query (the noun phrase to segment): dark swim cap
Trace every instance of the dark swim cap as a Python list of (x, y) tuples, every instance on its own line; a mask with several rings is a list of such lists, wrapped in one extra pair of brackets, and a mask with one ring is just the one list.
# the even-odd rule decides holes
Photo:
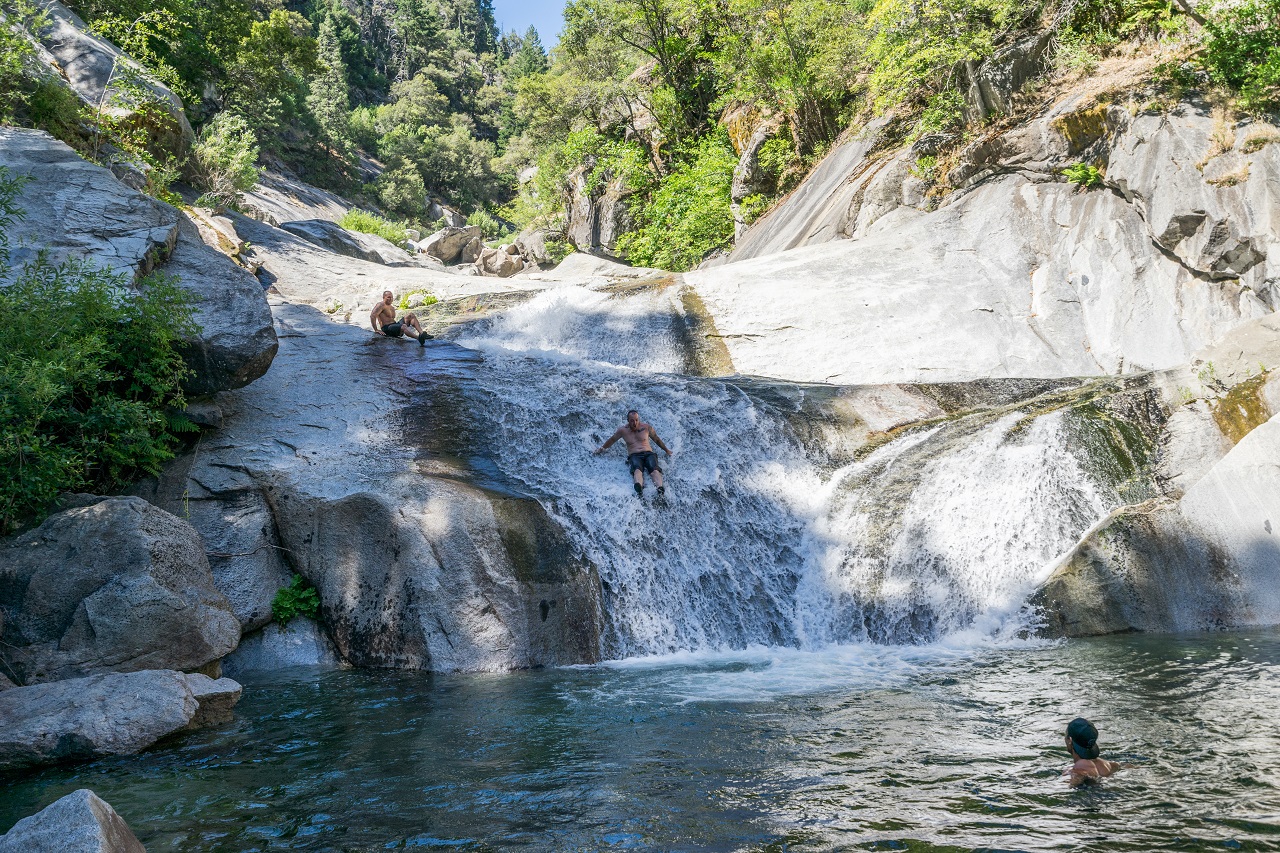
[(1087, 719), (1078, 717), (1070, 722), (1067, 728), (1067, 736), (1071, 739), (1074, 752), (1082, 758), (1093, 759), (1099, 757), (1099, 750), (1097, 746), (1098, 731)]

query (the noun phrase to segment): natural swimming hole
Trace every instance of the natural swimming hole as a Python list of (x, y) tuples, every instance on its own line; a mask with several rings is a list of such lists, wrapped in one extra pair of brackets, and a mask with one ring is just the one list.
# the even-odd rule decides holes
[[(1117, 637), (1056, 643), (907, 646), (850, 645), (805, 652), (766, 648), (629, 660), (608, 665), (498, 674), (437, 675), (376, 671), (291, 671), (256, 682), (249, 678), (234, 723), (176, 738), (140, 755), (45, 771), (7, 784), (0, 799), (0, 829), (79, 787), (90, 787), (122, 813), (150, 850), (213, 851), (439, 849), (774, 851), (860, 850), (1191, 850), (1280, 849), (1280, 631)], [(1103, 784), (1073, 792), (1063, 783), (1062, 729), (1078, 713), (1097, 722), (1103, 754), (1131, 766)]]

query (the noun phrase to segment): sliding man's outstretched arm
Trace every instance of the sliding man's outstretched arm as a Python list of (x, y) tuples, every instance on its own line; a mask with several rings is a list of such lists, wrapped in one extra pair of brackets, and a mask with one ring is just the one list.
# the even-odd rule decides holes
[(650, 427), (649, 433), (654, 442), (669, 456), (671, 455), (671, 451), (665, 444), (652, 427)]
[(603, 452), (613, 445), (621, 436), (622, 432), (620, 428), (603, 444), (592, 453), (597, 455)]

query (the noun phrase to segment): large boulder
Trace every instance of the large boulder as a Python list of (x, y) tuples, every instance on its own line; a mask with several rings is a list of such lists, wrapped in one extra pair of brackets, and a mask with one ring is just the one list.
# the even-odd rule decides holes
[[(438, 259), (447, 264), (457, 261), (466, 249), (475, 241), (481, 240), (483, 231), (477, 226), (455, 227), (449, 226), (433, 233), (419, 242), (418, 247), (421, 251)], [(459, 261), (466, 264), (475, 258)]]
[(150, 746), (162, 738), (187, 728), (200, 707), (182, 673), (166, 670), (149, 670), (131, 673), (112, 673), (12, 689), (0, 693), (0, 771), (57, 763), (84, 761), (109, 755), (133, 754)]
[(534, 501), (496, 500), (475, 489), (439, 481), (417, 484), (395, 477), (375, 492), (355, 492), (332, 498), (301, 488), (300, 482), (280, 482), (271, 493), (282, 540), (295, 555), (299, 570), (319, 589), (324, 620), (343, 659), (360, 667), (486, 671), (538, 664), (552, 665), (595, 660), (599, 653), (600, 609), (598, 582), (590, 568), (573, 555), (566, 538)]
[(571, 190), (571, 198), (568, 209), (568, 219), (565, 230), (566, 239), (579, 251), (589, 251), (598, 244), (598, 232), (597, 209), (588, 175), (595, 166), (594, 158), (590, 158), (588, 162), (576, 168), (565, 179)]
[(376, 235), (353, 232), (325, 219), (289, 221), (281, 224), (281, 228), (314, 244), (342, 255), (384, 265), (407, 264), (412, 261), (410, 255), (384, 238)]
[(107, 671), (123, 672), (148, 669), (196, 669), (218, 660), (236, 647), (241, 627), (225, 597), (215, 588), (201, 539), (188, 523), (138, 498), (112, 498), (55, 514), (37, 528), (0, 545), (0, 606), (4, 613), (0, 660), (21, 684), (30, 684)]
[(87, 258), (102, 267), (125, 273), (131, 278), (145, 274), (169, 257), (177, 241), (180, 212), (171, 206), (124, 186), (106, 169), (86, 161), (65, 144), (40, 131), (0, 127), (0, 161), (12, 174), (30, 178), (14, 203), (25, 213), (22, 219), (7, 226), (13, 261), (16, 265), (32, 259), (43, 250), (55, 264), (70, 257)]
[(184, 384), (186, 391), (195, 396), (243, 387), (266, 373), (279, 348), (269, 308), (263, 296), (261, 285), (255, 277), (204, 243), (196, 226), (184, 216), (179, 224), (177, 242), (164, 271), (177, 277), (182, 288), (192, 296), (199, 330), (196, 336), (181, 343), (182, 356), (194, 373)]
[(258, 281), (224, 255), (204, 245), (195, 224), (173, 207), (125, 186), (107, 170), (87, 162), (67, 146), (42, 132), (0, 127), (0, 160), (15, 174), (31, 177), (15, 202), (26, 216), (8, 228), (15, 263), (22, 263), (42, 251), (54, 263), (77, 257), (135, 279), (158, 268), (173, 275), (193, 297), (199, 332), (181, 345), (196, 374), (188, 379), (187, 390), (194, 395), (244, 386), (267, 371), (277, 346), (269, 309)]
[(1121, 509), (1089, 535), (1062, 561), (1034, 599), (1045, 615), (1045, 632), (1054, 636), (1083, 636), (1139, 630), (1163, 632), (1280, 624), (1280, 463), (1280, 417), (1275, 417), (1252, 431), (1176, 501), (1161, 499)]
[(520, 256), (511, 254), (504, 250), (485, 247), (481, 252), (477, 265), (485, 275), (507, 278), (521, 271), (525, 268)]
[(34, 34), (52, 58), (70, 87), (88, 107), (111, 117), (126, 130), (144, 133), (153, 153), (176, 156), (178, 160), (184, 158), (194, 139), (194, 133), (185, 115), (181, 100), (111, 42), (90, 33), (85, 22), (58, 0), (37, 0), (36, 6), (44, 13), (46, 25)]
[(19, 820), (0, 840), (0, 853), (145, 853), (145, 849), (123, 818), (107, 803), (88, 789), (80, 789), (64, 796), (34, 815)]

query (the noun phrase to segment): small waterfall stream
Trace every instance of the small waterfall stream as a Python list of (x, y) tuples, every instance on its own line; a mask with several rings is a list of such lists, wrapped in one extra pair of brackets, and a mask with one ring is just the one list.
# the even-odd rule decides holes
[[(964, 630), (1017, 630), (1020, 606), (1045, 567), (1115, 503), (1115, 497), (1091, 480), (1070, 450), (1061, 413), (966, 417), (909, 430), (854, 462), (838, 465), (833, 454), (798, 435), (793, 421), (809, 390), (799, 386), (689, 377), (680, 372), (689, 361), (672, 321), (681, 309), (666, 291), (614, 294), (562, 286), (463, 331), (457, 342), (483, 353), (468, 394), (493, 443), (487, 450), (505, 476), (538, 498), (600, 570), (608, 621), (604, 652), (608, 658), (757, 645), (808, 648), (861, 640), (895, 643), (926, 642)], [(628, 408), (637, 408), (674, 450), (667, 506), (635, 499), (619, 445), (600, 458), (590, 452), (621, 423)]]

